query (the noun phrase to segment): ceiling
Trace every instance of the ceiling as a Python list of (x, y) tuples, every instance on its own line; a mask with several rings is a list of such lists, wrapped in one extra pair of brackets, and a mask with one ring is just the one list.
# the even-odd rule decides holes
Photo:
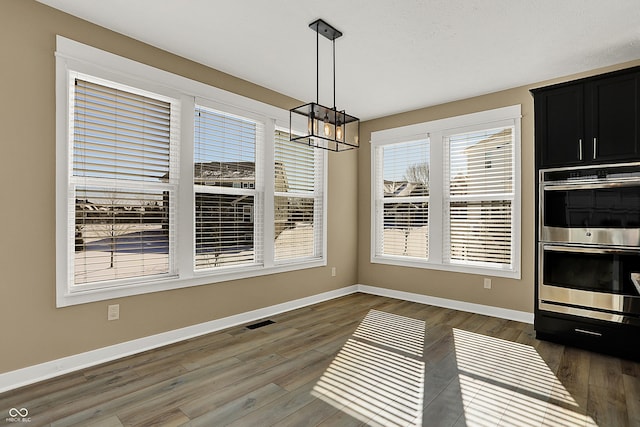
[[(316, 101), (316, 34), (307, 25), (321, 17), (345, 34), (336, 41), (336, 106), (364, 120), (498, 91), (640, 58), (640, 7), (637, 0), (348, 0), (235, 0), (38, 0), (45, 4), (152, 45), (306, 102)], [(333, 106), (331, 42), (320, 36), (320, 104)]]

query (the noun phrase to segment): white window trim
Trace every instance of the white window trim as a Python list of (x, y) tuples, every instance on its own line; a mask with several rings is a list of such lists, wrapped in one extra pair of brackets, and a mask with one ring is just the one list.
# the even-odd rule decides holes
[[(176, 222), (176, 274), (170, 278), (146, 279), (119, 286), (85, 289), (72, 288), (69, 282), (69, 227), (73, 228), (75, 224), (69, 224), (69, 170), (70, 154), (68, 140), (71, 131), (68, 117), (69, 105), (69, 84), (70, 72), (76, 72), (179, 100), (181, 112), (179, 170), (182, 177), (193, 177), (193, 125), (196, 100), (209, 103), (224, 111), (263, 118), (266, 124), (265, 135), (272, 135), (276, 127), (289, 128), (289, 112), (285, 110), (134, 61), (57, 35), (56, 42), (56, 286), (56, 306), (61, 307), (129, 296), (254, 277), (327, 265), (327, 221), (326, 208), (327, 170), (328, 156), (324, 155), (323, 191), (322, 252), (320, 257), (282, 264), (273, 262), (273, 230), (265, 226), (263, 236), (265, 260), (264, 265), (247, 267), (241, 269), (203, 272), (195, 271), (193, 249), (195, 230), (195, 222), (184, 218), (194, 218), (193, 193), (192, 180), (182, 179), (178, 180)], [(265, 138), (264, 187), (264, 224), (273, 224), (273, 186), (269, 184), (273, 170), (273, 140)]]
[[(420, 268), (520, 279), (521, 273), (521, 104), (427, 122), (373, 132), (371, 136), (371, 199), (370, 262), (375, 263)], [(443, 263), (443, 233), (429, 233), (429, 260), (398, 256), (380, 255), (376, 253), (378, 235), (376, 214), (377, 192), (376, 162), (380, 160), (376, 156), (377, 148), (385, 145), (430, 138), (430, 162), (429, 230), (435, 229), (430, 224), (443, 224), (443, 183), (444, 177), (443, 162), (435, 159), (444, 159), (443, 137), (452, 133), (494, 126), (498, 127), (507, 125), (514, 127), (514, 180), (513, 185), (514, 191), (512, 228), (513, 232), (512, 250), (513, 256), (513, 268), (509, 270)]]

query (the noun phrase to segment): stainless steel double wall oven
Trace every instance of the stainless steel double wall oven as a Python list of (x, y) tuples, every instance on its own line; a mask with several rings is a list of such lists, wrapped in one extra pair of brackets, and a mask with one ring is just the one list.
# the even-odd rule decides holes
[(539, 181), (538, 306), (541, 310), (590, 318), (611, 322), (640, 325), (640, 163), (617, 164), (545, 169), (539, 170)]

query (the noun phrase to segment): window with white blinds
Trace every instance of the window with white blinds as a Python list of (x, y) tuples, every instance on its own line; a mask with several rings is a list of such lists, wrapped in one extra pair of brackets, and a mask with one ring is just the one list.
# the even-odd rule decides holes
[(323, 184), (324, 152), (298, 142), (289, 142), (289, 131), (276, 130), (274, 148), (274, 224), (275, 228), (274, 257), (275, 261), (288, 261), (297, 259), (318, 257), (322, 255), (322, 244)]
[(520, 150), (520, 105), (497, 109), (396, 128), (372, 132), (372, 233), (371, 262), (516, 278), (520, 276)]
[(289, 111), (105, 52), (57, 35), (56, 42), (56, 303), (58, 307), (317, 267), (326, 266), (326, 159), (324, 151), (288, 141), (290, 133), (277, 130), (288, 127)]
[(168, 99), (106, 82), (98, 82), (76, 76), (71, 89), (72, 143), (70, 189), (73, 193), (73, 209), (68, 210), (74, 217), (74, 253), (70, 280), (73, 285), (95, 285), (103, 282), (172, 274), (172, 237), (175, 183), (172, 177), (175, 170), (175, 161), (172, 157), (173, 146), (176, 142), (172, 135), (172, 113), (175, 117), (175, 108)]
[(429, 139), (385, 145), (377, 149), (377, 178), (376, 211), (377, 230), (375, 251), (378, 255), (422, 258), (427, 260), (429, 252)]
[(256, 264), (262, 262), (260, 236), (256, 233), (255, 220), (261, 215), (255, 215), (257, 195), (256, 145), (263, 131), (263, 125), (255, 121), (196, 105), (195, 114), (194, 138), (195, 250), (195, 266), (196, 270), (221, 267)]
[(448, 152), (445, 164), (445, 184), (447, 188), (445, 209), (448, 220), (445, 242), (445, 253), (448, 262), (504, 268), (510, 268), (512, 261), (513, 230), (514, 170), (514, 127), (502, 127), (449, 135), (444, 139)]

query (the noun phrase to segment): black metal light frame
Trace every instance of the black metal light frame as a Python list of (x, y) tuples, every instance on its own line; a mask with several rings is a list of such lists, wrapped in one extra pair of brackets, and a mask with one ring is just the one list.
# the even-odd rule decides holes
[[(316, 102), (308, 103), (290, 110), (290, 140), (319, 148), (337, 152), (349, 150), (359, 147), (359, 119), (347, 113), (343, 110), (338, 110), (335, 105), (335, 39), (341, 37), (343, 33), (321, 19), (317, 19), (308, 26), (316, 32)], [(327, 107), (319, 104), (319, 34), (332, 41), (333, 55), (333, 108)], [(294, 132), (294, 128), (301, 130), (306, 128), (307, 132), (302, 134)]]

